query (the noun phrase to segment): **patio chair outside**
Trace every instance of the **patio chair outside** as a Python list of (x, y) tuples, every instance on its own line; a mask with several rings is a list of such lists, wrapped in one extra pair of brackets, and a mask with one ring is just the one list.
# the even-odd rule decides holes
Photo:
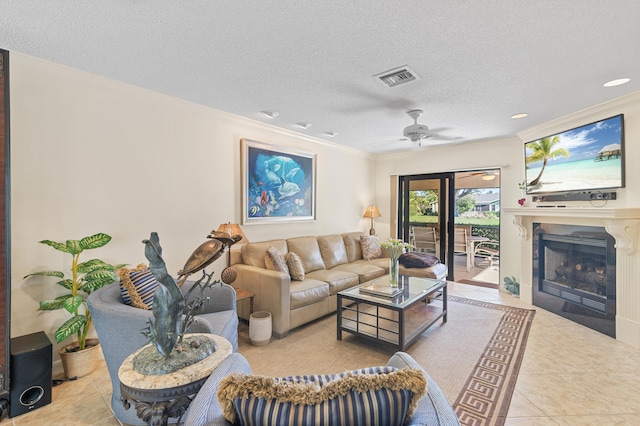
[(413, 242), (414, 250), (416, 251), (428, 253), (433, 253), (436, 257), (440, 258), (439, 251), (439, 245), (438, 243), (435, 229), (432, 227), (427, 227), (413, 226)]
[(494, 240), (478, 243), (476, 246), (474, 255), (474, 259), (476, 259), (476, 266), (480, 266), (477, 260), (478, 257), (482, 258), (481, 262), (484, 266), (488, 263), (489, 268), (499, 264), (500, 251), (499, 248), (499, 242)]

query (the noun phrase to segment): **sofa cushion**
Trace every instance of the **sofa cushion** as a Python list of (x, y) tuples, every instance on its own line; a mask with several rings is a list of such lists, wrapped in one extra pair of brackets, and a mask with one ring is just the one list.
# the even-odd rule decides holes
[(389, 273), (390, 265), (390, 259), (387, 257), (383, 257), (365, 261), (366, 260), (361, 260), (351, 263), (355, 265), (358, 264), (366, 264), (373, 265), (377, 267), (382, 268), (385, 272), (385, 274)]
[(233, 373), (220, 381), (217, 396), (226, 419), (232, 423), (249, 424), (297, 424), (312, 425), (319, 424), (378, 425), (401, 425), (414, 411), (420, 399), (426, 392), (427, 382), (422, 370), (405, 368), (399, 370), (392, 367), (374, 367), (333, 375), (299, 376), (276, 378), (238, 373)]
[(276, 271), (284, 273), (289, 275), (289, 269), (284, 256), (278, 249), (273, 246), (271, 246), (265, 254), (265, 264), (267, 269)]
[(325, 267), (321, 254), (317, 239), (316, 237), (295, 237), (287, 240), (288, 251), (294, 252), (300, 256), (304, 266), (305, 273), (307, 273), (322, 269), (325, 269)]
[(329, 296), (329, 285), (325, 282), (307, 278), (303, 281), (292, 281), (290, 289), (290, 309), (294, 309), (321, 301)]
[(446, 264), (438, 263), (430, 267), (424, 268), (407, 268), (400, 264), (399, 273), (402, 275), (441, 280), (445, 280), (448, 274), (448, 268)]
[(360, 236), (364, 235), (361, 231), (346, 233), (342, 235), (345, 246), (345, 249), (347, 253), (348, 262), (350, 263), (362, 259), (362, 253), (361, 249)]
[(382, 255), (382, 249), (378, 237), (374, 235), (361, 235), (360, 239), (362, 254), (362, 258), (365, 260), (369, 260), (381, 257)]
[(246, 244), (241, 247), (242, 258), (242, 262), (247, 265), (258, 267), (266, 269), (265, 256), (268, 249), (272, 246), (274, 247), (284, 254), (288, 252), (287, 248), (287, 244), (285, 240), (273, 240), (264, 242), (250, 243)]
[(153, 300), (155, 291), (158, 286), (158, 282), (147, 265), (139, 264), (136, 268), (132, 269), (122, 268), (118, 270), (118, 275), (120, 279), (119, 285), (122, 299), (125, 304), (139, 308), (150, 310), (153, 305)]
[(333, 269), (341, 270), (353, 273), (359, 275), (359, 283), (364, 283), (381, 276), (385, 274), (385, 269), (371, 263), (365, 262), (355, 262), (337, 266), (337, 267)]
[(346, 264), (348, 260), (343, 238), (339, 235), (331, 235), (327, 236), (323, 236), (317, 237), (317, 239), (324, 264), (327, 269), (331, 269), (339, 265)]
[(359, 276), (355, 273), (344, 271), (337, 269), (333, 269), (331, 270), (319, 270), (306, 274), (305, 279), (313, 279), (323, 281), (329, 284), (329, 291), (331, 295), (343, 290), (359, 284)]
[(303, 265), (302, 261), (298, 255), (294, 252), (290, 252), (285, 255), (285, 260), (292, 280), (303, 281), (305, 277), (304, 265)]
[(398, 260), (400, 264), (408, 268), (420, 268), (429, 267), (434, 265), (440, 262), (438, 258), (432, 255), (426, 253), (416, 252), (407, 252), (400, 255)]

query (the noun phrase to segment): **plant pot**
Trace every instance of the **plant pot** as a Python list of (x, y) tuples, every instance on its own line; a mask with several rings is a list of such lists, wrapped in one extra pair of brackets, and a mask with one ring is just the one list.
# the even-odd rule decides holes
[(78, 378), (89, 374), (97, 368), (99, 359), (100, 349), (99, 339), (87, 339), (85, 349), (81, 351), (77, 351), (78, 345), (77, 341), (58, 350), (62, 363), (65, 375), (69, 379), (76, 377)]

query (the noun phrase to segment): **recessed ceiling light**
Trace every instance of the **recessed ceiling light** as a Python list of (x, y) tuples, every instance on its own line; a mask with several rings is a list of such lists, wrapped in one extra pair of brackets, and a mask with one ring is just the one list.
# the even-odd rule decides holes
[(520, 119), (528, 116), (528, 114), (526, 113), (518, 113), (513, 115), (509, 118), (516, 119)]
[(625, 84), (629, 82), (630, 80), (630, 78), (619, 78), (621, 79), (617, 79), (609, 81), (603, 84), (604, 87), (613, 87)]
[(299, 122), (295, 124), (295, 125), (303, 129), (308, 129), (312, 124), (308, 122)]
[(279, 114), (278, 112), (272, 111), (261, 111), (260, 114), (265, 117), (272, 119), (278, 116)]
[(329, 137), (334, 137), (338, 134), (335, 132), (324, 132), (324, 136), (325, 135)]

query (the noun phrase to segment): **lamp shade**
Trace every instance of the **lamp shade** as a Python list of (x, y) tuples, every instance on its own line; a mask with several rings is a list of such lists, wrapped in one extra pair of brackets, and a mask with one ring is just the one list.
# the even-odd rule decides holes
[(231, 237), (237, 235), (239, 235), (243, 238), (236, 242), (236, 244), (245, 244), (249, 242), (248, 238), (246, 236), (238, 224), (228, 223), (220, 224), (216, 231), (217, 232), (223, 232), (227, 234)]
[(381, 217), (381, 215), (378, 209), (375, 205), (371, 205), (367, 207), (363, 216), (365, 218), (372, 218), (370, 219)]

